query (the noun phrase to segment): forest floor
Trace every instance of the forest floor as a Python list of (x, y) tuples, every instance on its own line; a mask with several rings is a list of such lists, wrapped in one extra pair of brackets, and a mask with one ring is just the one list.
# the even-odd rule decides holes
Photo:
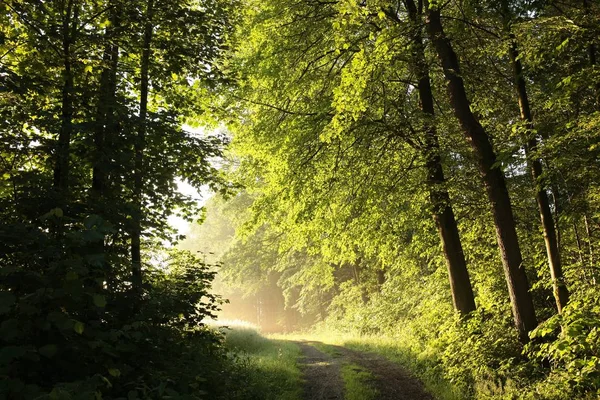
[(433, 400), (432, 396), (426, 392), (421, 382), (400, 366), (374, 353), (353, 350), (345, 347), (326, 344), (315, 341), (295, 341), (302, 353), (302, 357), (299, 361), (303, 377), (304, 386), (303, 395), (304, 400), (326, 400), (331, 399), (364, 400)]

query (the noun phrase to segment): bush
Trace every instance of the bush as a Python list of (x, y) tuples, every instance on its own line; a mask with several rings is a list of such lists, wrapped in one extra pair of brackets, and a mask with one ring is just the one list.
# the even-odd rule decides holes
[[(114, 279), (123, 273), (124, 263), (110, 263), (87, 256), (86, 252), (98, 231), (91, 227), (76, 234), (62, 236), (60, 240), (53, 240), (40, 231), (28, 232), (33, 248), (24, 250), (22, 237), (15, 245), (0, 272), (0, 394), (0, 398), (23, 399), (37, 398), (68, 399), (111, 398), (155, 398), (165, 396), (184, 398), (218, 398), (223, 395), (224, 366), (227, 361), (220, 334), (207, 328), (202, 322), (218, 309), (219, 299), (208, 292), (215, 272), (190, 253), (171, 251), (156, 266), (146, 270), (143, 294), (137, 295), (131, 290), (124, 279)], [(69, 258), (55, 257), (52, 252), (62, 246), (71, 250)]]

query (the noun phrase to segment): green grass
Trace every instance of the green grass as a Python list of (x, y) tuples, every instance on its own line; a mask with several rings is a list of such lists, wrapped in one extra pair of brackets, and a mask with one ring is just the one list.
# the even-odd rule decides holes
[(301, 374), (297, 361), (301, 351), (294, 343), (282, 340), (276, 340), (268, 339), (258, 333), (256, 329), (246, 326), (234, 326), (229, 329), (224, 329), (225, 335), (225, 345), (238, 368), (239, 378), (235, 385), (240, 387), (232, 391), (230, 399), (291, 400), (300, 400), (302, 392)]
[(435, 368), (435, 362), (429, 359), (424, 354), (416, 354), (407, 346), (405, 346), (402, 340), (386, 337), (359, 336), (352, 338), (346, 338), (341, 345), (354, 350), (372, 352), (381, 355), (391, 361), (402, 366), (414, 374), (424, 385), (426, 390), (433, 395), (436, 399), (445, 400), (464, 400), (466, 397), (464, 393), (450, 382), (444, 379)]
[[(371, 385), (374, 378), (373, 374), (366, 369), (356, 364), (345, 362), (341, 366), (341, 374), (344, 385), (345, 400), (373, 400), (377, 398), (378, 391)], [(338, 358), (343, 355), (338, 351), (334, 345), (319, 342), (309, 343), (320, 351), (333, 357), (334, 358)]]
[(345, 394), (345, 400), (372, 400), (376, 399), (378, 393), (376, 389), (372, 387), (373, 375), (367, 370), (355, 364), (349, 363), (342, 364), (341, 370), (342, 378), (344, 382)]
[(314, 340), (322, 343), (314, 345), (320, 350), (332, 355), (333, 349), (328, 349), (328, 345), (336, 345), (359, 351), (366, 351), (376, 353), (405, 368), (423, 382), (426, 390), (439, 400), (464, 400), (469, 396), (443, 377), (436, 367), (436, 362), (431, 355), (415, 352), (411, 344), (414, 339), (409, 337), (399, 338), (380, 336), (355, 335), (347, 333), (320, 330), (316, 332), (299, 332), (291, 334), (275, 336), (279, 339), (296, 340)]
[(310, 343), (310, 345), (316, 348), (320, 351), (333, 357), (336, 358), (340, 357), (342, 355), (333, 345), (320, 342), (312, 342), (314, 343)]

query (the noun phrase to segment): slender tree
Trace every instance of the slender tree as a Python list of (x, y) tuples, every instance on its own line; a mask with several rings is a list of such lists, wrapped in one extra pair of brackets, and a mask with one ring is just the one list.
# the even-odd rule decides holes
[(520, 117), (525, 126), (528, 139), (525, 144), (525, 150), (535, 189), (535, 196), (538, 207), (553, 287), (553, 291), (558, 312), (561, 313), (569, 298), (569, 293), (564, 281), (562, 266), (559, 250), (557, 233), (548, 195), (543, 183), (543, 170), (542, 161), (536, 154), (538, 150), (538, 141), (534, 132), (534, 124), (527, 89), (527, 85), (524, 77), (522, 64), (519, 54), (516, 38), (512, 31), (512, 18), (508, 2), (502, 1), (502, 10), (505, 30), (508, 36), (509, 52), (509, 57), (512, 68), (514, 82), (520, 113)]
[(419, 103), (421, 110), (425, 115), (424, 131), (425, 135), (423, 152), (426, 160), (427, 176), (427, 185), (429, 189), (433, 216), (440, 237), (447, 266), (450, 285), (455, 310), (464, 316), (475, 310), (476, 306), (463, 249), (449, 194), (445, 186), (445, 178), (440, 154), (439, 141), (434, 120), (435, 115), (433, 94), (429, 74), (429, 67), (425, 58), (425, 51), (423, 42), (421, 16), (422, 4), (421, 0), (417, 6), (413, 0), (405, 0), (405, 5), (412, 24), (411, 47), (412, 65), (418, 80)]
[(61, 30), (62, 38), (62, 46), (63, 78), (61, 108), (61, 120), (56, 152), (56, 158), (54, 170), (54, 187), (58, 194), (59, 198), (59, 204), (64, 205), (68, 195), (69, 176), (70, 170), (69, 163), (71, 138), (73, 133), (73, 95), (74, 85), (73, 62), (73, 52), (72, 47), (77, 33), (79, 8), (78, 3), (74, 0), (69, 0), (63, 2)]
[(460, 68), (458, 58), (449, 39), (444, 31), (438, 6), (425, 1), (425, 6), (427, 13), (426, 23), (431, 40), (434, 45), (442, 66), (448, 86), (448, 91), (452, 108), (476, 156), (479, 171), (482, 177), (488, 198), (491, 205), (496, 231), (497, 240), (501, 256), (515, 324), (521, 341), (526, 343), (529, 339), (527, 334), (536, 327), (537, 321), (535, 311), (523, 262), (520, 248), (511, 204), (503, 172), (497, 164), (497, 158), (487, 133), (471, 109)]
[(138, 131), (134, 152), (134, 175), (133, 190), (134, 212), (132, 220), (133, 227), (131, 237), (132, 283), (135, 291), (141, 291), (142, 281), (141, 246), (142, 218), (142, 201), (144, 173), (144, 155), (147, 127), (148, 99), (149, 87), (149, 73), (152, 50), (154, 4), (154, 0), (147, 0), (144, 22), (143, 43), (141, 58), (140, 73), (140, 93)]

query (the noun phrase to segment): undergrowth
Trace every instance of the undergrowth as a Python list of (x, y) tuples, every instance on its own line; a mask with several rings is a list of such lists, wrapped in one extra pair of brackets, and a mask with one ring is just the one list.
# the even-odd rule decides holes
[(237, 325), (221, 328), (225, 335), (225, 346), (238, 371), (238, 379), (229, 394), (229, 399), (260, 400), (299, 400), (302, 391), (301, 384), (301, 375), (297, 362), (300, 352), (298, 346), (291, 342), (283, 340), (273, 340), (263, 337), (254, 327)]

